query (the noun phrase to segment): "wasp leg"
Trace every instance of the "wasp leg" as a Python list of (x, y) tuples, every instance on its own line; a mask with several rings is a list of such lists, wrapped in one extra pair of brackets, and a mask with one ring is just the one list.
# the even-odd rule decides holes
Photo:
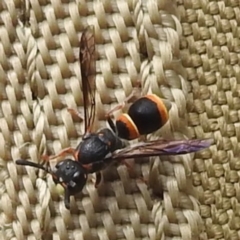
[(98, 188), (102, 180), (102, 173), (100, 172), (95, 172), (95, 178), (91, 178), (91, 182), (94, 183), (95, 188)]
[(107, 121), (110, 127), (114, 133), (117, 133), (117, 131), (114, 123), (111, 117), (112, 116), (107, 116)]
[(82, 120), (85, 118), (77, 111), (78, 110), (71, 108), (69, 108), (67, 109), (69, 113), (73, 116), (76, 116)]
[(111, 116), (113, 112), (118, 111), (116, 110), (120, 110), (125, 107), (125, 106), (132, 98), (136, 97), (137, 93), (136, 95), (136, 91), (132, 91), (132, 93), (127, 97), (126, 98), (122, 103), (120, 103), (113, 108), (107, 112), (106, 116), (107, 118)]
[(148, 186), (149, 185), (149, 181), (143, 177), (140, 177), (138, 178), (139, 182), (144, 183)]
[[(129, 163), (124, 160), (123, 160), (120, 162), (126, 166), (130, 176), (134, 174), (135, 172), (133, 168)], [(148, 185), (148, 180), (147, 180), (143, 177), (137, 177), (137, 181), (138, 180), (141, 182), (146, 183), (144, 184)]]
[(138, 141), (141, 142), (147, 142), (147, 135), (141, 135), (138, 137)]
[(96, 177), (95, 188), (97, 188), (100, 184), (102, 180), (102, 173), (101, 172), (97, 172), (95, 173)]
[(68, 148), (63, 149), (60, 153), (59, 153), (55, 155), (47, 156), (49, 155), (43, 155), (41, 158), (45, 161), (47, 162), (58, 157), (63, 157), (67, 155), (72, 155), (77, 162), (78, 158), (78, 151), (76, 151), (76, 149), (70, 147)]
[(133, 167), (127, 162), (125, 160), (121, 160), (121, 163), (125, 165), (129, 173), (129, 175), (133, 175), (134, 173)]
[(136, 91), (133, 91), (123, 102), (117, 105), (113, 108), (107, 112), (105, 116), (107, 121), (110, 126), (110, 127), (113, 131), (114, 132), (116, 133), (116, 128), (114, 123), (112, 119), (113, 115), (112, 117), (113, 112), (118, 111), (116, 110), (120, 110), (125, 107), (126, 104), (133, 98), (137, 96)]
[(82, 165), (84, 169), (85, 169), (88, 174), (91, 173), (95, 173), (99, 172), (108, 166), (109, 164), (103, 160), (102, 161), (98, 161), (93, 163), (85, 164)]

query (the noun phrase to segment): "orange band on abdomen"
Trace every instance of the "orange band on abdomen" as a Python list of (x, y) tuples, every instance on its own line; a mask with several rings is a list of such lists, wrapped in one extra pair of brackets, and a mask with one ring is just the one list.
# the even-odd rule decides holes
[[(122, 116), (121, 114), (117, 120), (118, 121), (124, 124), (124, 125), (127, 129), (129, 134), (128, 139), (129, 140), (135, 139), (139, 137), (139, 133), (137, 128), (133, 121), (132, 120), (129, 116), (128, 114), (122, 114)], [(120, 135), (121, 137), (121, 133), (117, 133)]]
[(143, 96), (149, 99), (155, 103), (156, 103), (158, 110), (161, 116), (162, 121), (162, 125), (163, 125), (168, 121), (169, 117), (168, 111), (164, 103), (161, 98), (160, 99), (157, 95), (153, 94), (149, 94), (145, 96)]

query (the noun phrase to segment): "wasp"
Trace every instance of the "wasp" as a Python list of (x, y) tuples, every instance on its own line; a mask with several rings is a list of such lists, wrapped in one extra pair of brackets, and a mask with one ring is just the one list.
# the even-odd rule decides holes
[[(80, 48), (79, 57), (82, 80), (83, 101), (84, 113), (83, 119), (84, 121), (84, 134), (81, 141), (75, 149), (71, 147), (64, 149), (58, 154), (53, 156), (49, 156), (47, 160), (68, 155), (72, 155), (74, 158), (67, 158), (57, 163), (54, 169), (35, 163), (20, 159), (15, 164), (29, 166), (43, 170), (52, 175), (53, 179), (56, 184), (61, 184), (65, 190), (64, 203), (68, 210), (70, 207), (70, 196), (74, 195), (79, 192), (81, 192), (87, 181), (88, 174), (96, 173), (96, 187), (101, 180), (101, 171), (115, 161), (124, 161), (125, 159), (166, 155), (173, 155), (190, 153), (199, 151), (210, 146), (212, 141), (210, 139), (176, 140), (168, 140), (160, 139), (152, 141), (140, 142), (134, 145), (129, 145), (129, 141), (153, 132), (161, 128), (169, 120), (169, 105), (155, 94), (150, 94), (140, 97), (131, 105), (126, 113), (120, 115), (114, 123), (111, 116), (112, 112), (123, 107), (123, 103), (106, 113), (106, 119), (109, 124), (110, 128), (103, 128), (95, 132), (93, 130), (93, 125), (95, 117), (96, 104), (95, 103), (95, 92), (96, 88), (95, 81), (95, 45), (94, 32), (92, 28), (88, 27), (82, 34), (80, 40)], [(76, 114), (81, 117), (77, 111), (69, 108), (69, 113)]]

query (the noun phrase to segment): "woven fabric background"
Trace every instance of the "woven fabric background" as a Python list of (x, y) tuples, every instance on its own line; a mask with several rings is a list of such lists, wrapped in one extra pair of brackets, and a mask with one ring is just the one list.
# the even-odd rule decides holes
[[(240, 47), (239, 32), (239, 1), (157, 0), (146, 1), (130, 0), (107, 1), (33, 0), (1, 0), (0, 5), (0, 179), (0, 239), (42, 239), (127, 240), (140, 239), (240, 239), (239, 171), (240, 167), (239, 150), (239, 85), (240, 79), (239, 56)], [(81, 79), (78, 58), (80, 34), (88, 25), (93, 25), (95, 29), (97, 60), (97, 73), (96, 77), (97, 91), (97, 120), (96, 128), (107, 125), (104, 116), (107, 111), (128, 96), (140, 80), (142, 94), (153, 92), (171, 102), (170, 121), (159, 131), (153, 134), (149, 138), (165, 137), (186, 138), (214, 138), (214, 143), (210, 148), (193, 155), (176, 156), (156, 158), (146, 162), (136, 162), (134, 166), (135, 172), (134, 176), (130, 176), (124, 166), (114, 166), (104, 171), (104, 181), (97, 190), (90, 178), (83, 192), (71, 199), (71, 212), (64, 208), (62, 189), (54, 185), (51, 176), (33, 168), (16, 166), (14, 160), (21, 158), (39, 163), (42, 154), (53, 154), (68, 146), (76, 146), (83, 131), (83, 122), (72, 117), (67, 111), (68, 106), (82, 111)], [(143, 175), (149, 178), (149, 188), (137, 178)]]

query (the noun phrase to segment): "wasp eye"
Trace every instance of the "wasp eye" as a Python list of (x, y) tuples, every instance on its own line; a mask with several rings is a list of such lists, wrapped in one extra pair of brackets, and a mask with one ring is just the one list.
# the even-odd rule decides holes
[(78, 173), (77, 171), (75, 174), (74, 172), (73, 178), (75, 179), (79, 177), (80, 175), (79, 171)]
[(64, 161), (60, 161), (60, 162), (56, 164), (55, 168), (57, 168), (57, 169), (64, 164), (65, 164)]

